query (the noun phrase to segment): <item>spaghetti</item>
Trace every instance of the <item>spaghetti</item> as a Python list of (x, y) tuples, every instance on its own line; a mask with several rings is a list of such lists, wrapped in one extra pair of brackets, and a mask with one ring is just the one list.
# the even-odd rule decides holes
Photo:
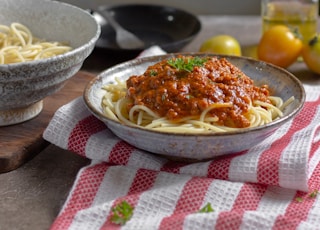
[(185, 133), (224, 132), (244, 128), (261, 126), (283, 116), (282, 110), (295, 99), (293, 97), (285, 102), (279, 97), (270, 95), (267, 84), (260, 87), (255, 86), (250, 78), (224, 58), (205, 58), (180, 56), (180, 57), (164, 60), (149, 67), (141, 76), (131, 76), (126, 82), (116, 79), (116, 84), (108, 84), (103, 86), (105, 93), (102, 99), (103, 112), (111, 119), (121, 122), (127, 125), (143, 127), (143, 128), (166, 132)]
[(52, 42), (44, 41), (38, 38), (34, 37), (30, 30), (25, 26), (19, 23), (12, 23), (10, 26), (0, 25), (0, 64), (6, 64), (22, 62), (30, 61), (39, 59), (43, 59), (55, 56), (66, 52), (71, 50), (71, 47), (63, 44), (59, 42)]

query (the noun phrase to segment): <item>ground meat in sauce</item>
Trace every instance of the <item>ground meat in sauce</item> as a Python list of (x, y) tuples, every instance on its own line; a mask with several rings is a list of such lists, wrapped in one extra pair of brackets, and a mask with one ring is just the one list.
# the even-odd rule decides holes
[[(259, 87), (253, 86), (253, 81), (240, 70), (224, 58), (207, 57), (202, 66), (195, 66), (191, 72), (184, 70), (180, 70), (168, 64), (168, 60), (164, 60), (148, 68), (145, 73), (139, 76), (131, 76), (127, 81), (127, 98), (133, 102), (128, 106), (138, 105), (144, 105), (162, 117), (166, 117), (170, 120), (177, 120), (184, 117), (189, 116), (199, 117), (202, 111), (206, 109), (211, 103), (226, 103), (230, 102), (234, 105), (229, 108), (219, 108), (211, 110), (210, 114), (219, 118), (218, 124), (230, 127), (235, 127), (240, 128), (250, 126), (249, 122), (244, 115), (248, 110), (248, 105), (251, 100), (259, 100), (268, 102), (269, 91), (266, 85)], [(194, 57), (189, 57), (179, 56), (186, 60)]]

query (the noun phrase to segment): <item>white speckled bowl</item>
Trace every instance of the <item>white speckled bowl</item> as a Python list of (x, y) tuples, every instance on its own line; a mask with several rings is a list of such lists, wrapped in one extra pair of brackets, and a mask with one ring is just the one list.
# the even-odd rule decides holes
[[(263, 126), (222, 133), (202, 134), (185, 134), (157, 132), (135, 127), (131, 127), (112, 120), (108, 118), (103, 114), (101, 106), (101, 100), (104, 93), (101, 89), (102, 85), (112, 82), (114, 82), (115, 76), (123, 80), (135, 74), (139, 75), (143, 73), (147, 67), (163, 59), (173, 57), (175, 54), (161, 56), (142, 58), (120, 64), (103, 72), (95, 79), (90, 82), (86, 88), (84, 94), (84, 99), (88, 108), (98, 119), (102, 120), (115, 135), (136, 147), (155, 153), (165, 155), (171, 158), (182, 160), (204, 160), (222, 155), (236, 153), (250, 148), (256, 145), (272, 134), (282, 125), (296, 116), (303, 106), (305, 99), (305, 92), (302, 84), (294, 75), (283, 69), (263, 62), (248, 58), (242, 57), (225, 56), (219, 55), (219, 57), (225, 57), (232, 63), (254, 80), (256, 85), (268, 84), (272, 92), (272, 95), (280, 96), (284, 101), (294, 95), (295, 101), (288, 106), (284, 111), (283, 117)], [(189, 54), (190, 55), (202, 56), (207, 54), (195, 54)]]
[(28, 62), (4, 65), (0, 65), (0, 126), (15, 124), (25, 121), (34, 117), (42, 111), (42, 100), (47, 96), (52, 94), (62, 88), (67, 79), (73, 76), (81, 67), (84, 61), (91, 53), (100, 34), (100, 28), (95, 19), (87, 12), (79, 8), (60, 2), (44, 0), (0, 0), (0, 24), (10, 25), (13, 22), (18, 22), (27, 26), (36, 37), (51, 41), (67, 42), (73, 49), (67, 53), (46, 59)]

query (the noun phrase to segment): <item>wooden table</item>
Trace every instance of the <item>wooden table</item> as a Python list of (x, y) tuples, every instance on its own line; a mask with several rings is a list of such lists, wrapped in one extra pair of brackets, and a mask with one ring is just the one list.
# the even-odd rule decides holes
[[(69, 152), (49, 144), (38, 146), (31, 152), (31, 160), (14, 170), (9, 172), (0, 174), (0, 230), (5, 229), (47, 229), (55, 218), (62, 206), (74, 181), (76, 175), (80, 168), (89, 163), (88, 160)], [(251, 48), (256, 45), (259, 40), (261, 32), (261, 22), (259, 16), (199, 16), (203, 27), (199, 35), (187, 46), (182, 51), (191, 52), (197, 51), (204, 40), (212, 36), (219, 34), (228, 34), (236, 37), (244, 48), (244, 54), (250, 53)], [(82, 94), (82, 88), (90, 78), (87, 73), (95, 74), (123, 60), (120, 57), (112, 56), (104, 51), (99, 50), (95, 50), (85, 62), (81, 71), (85, 71), (78, 74), (79, 79), (69, 81), (67, 87), (79, 87), (73, 93), (72, 97), (64, 97), (63, 95), (66, 91), (58, 92), (46, 101), (52, 100), (56, 103), (53, 109), (46, 110), (46, 119), (49, 120), (55, 110), (61, 105)], [(294, 65), (288, 69), (306, 84), (316, 84), (320, 85), (320, 76), (312, 73), (308, 71), (304, 63), (301, 62)], [(64, 99), (56, 101), (55, 97)]]

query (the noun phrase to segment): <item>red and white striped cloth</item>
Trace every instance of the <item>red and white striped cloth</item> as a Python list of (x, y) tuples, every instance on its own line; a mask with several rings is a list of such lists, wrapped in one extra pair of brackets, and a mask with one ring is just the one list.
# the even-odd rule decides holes
[[(43, 135), (46, 140), (60, 147), (74, 152), (92, 160), (90, 165), (81, 169), (65, 204), (51, 227), (52, 230), (63, 229), (139, 229), (252, 229), (320, 229), (320, 196), (309, 196), (316, 190), (320, 190), (320, 86), (305, 85), (307, 96), (307, 100), (301, 113), (289, 123), (283, 126), (262, 143), (247, 151), (204, 162), (194, 163), (173, 162), (159, 156), (139, 150), (118, 139), (107, 129), (105, 125), (91, 114), (86, 108), (82, 98), (78, 98), (59, 109), (54, 116)], [(110, 222), (111, 209), (124, 199), (134, 207), (133, 217), (123, 226), (116, 225)], [(215, 211), (208, 213), (196, 213), (209, 202)]]

